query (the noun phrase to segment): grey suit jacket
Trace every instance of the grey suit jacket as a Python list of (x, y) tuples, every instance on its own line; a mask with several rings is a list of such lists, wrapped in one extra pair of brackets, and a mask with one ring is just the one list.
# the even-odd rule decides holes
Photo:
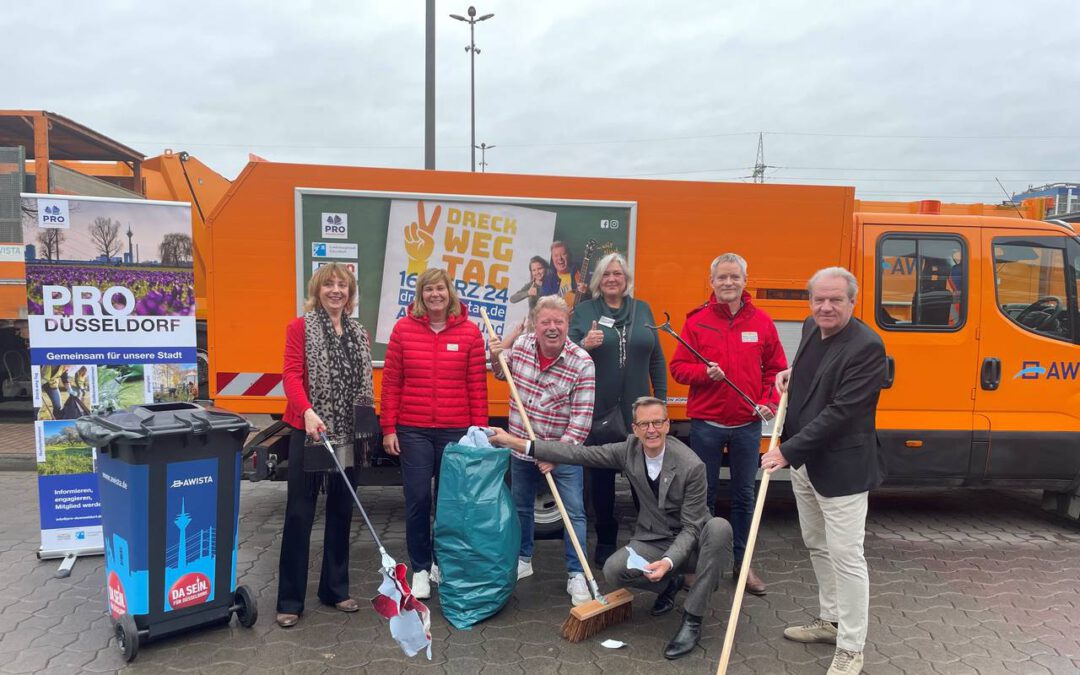
[(667, 439), (659, 481), (658, 498), (649, 485), (641, 442), (632, 434), (623, 442), (592, 446), (581, 446), (553, 441), (536, 441), (532, 443), (533, 454), (537, 459), (552, 462), (621, 470), (638, 494), (640, 507), (633, 539), (668, 546), (665, 554), (677, 569), (685, 563), (697, 547), (700, 535), (710, 516), (706, 503), (706, 477), (704, 464), (690, 448), (670, 435)]

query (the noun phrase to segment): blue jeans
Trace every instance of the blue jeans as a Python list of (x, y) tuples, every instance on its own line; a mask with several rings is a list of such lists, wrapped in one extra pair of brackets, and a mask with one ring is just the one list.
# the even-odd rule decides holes
[[(512, 494), (521, 525), (521, 544), (518, 557), (531, 560), (534, 548), (534, 508), (538, 486), (547, 482), (534, 463), (521, 460), (512, 457), (510, 461), (511, 468)], [(586, 519), (583, 496), (583, 471), (581, 466), (559, 464), (551, 473), (583, 551), (586, 544)], [(576, 554), (568, 533), (564, 532), (566, 568), (569, 574), (583, 573), (583, 568)]]
[(718, 428), (695, 418), (691, 423), (690, 441), (692, 448), (706, 465), (707, 485), (707, 499), (710, 512), (714, 515), (719, 472), (723, 459), (723, 450), (727, 446), (730, 472), (730, 522), (732, 527), (734, 561), (736, 565), (741, 564), (748, 536), (754, 508), (756, 475), (760, 464), (760, 448), (762, 425), (760, 421), (735, 428)]
[(433, 551), (431, 531), (431, 522), (433, 497), (432, 482), (435, 478), (434, 494), (437, 499), (439, 470), (444, 449), (447, 444), (456, 442), (467, 432), (466, 428), (437, 429), (403, 426), (398, 425), (397, 432), (400, 449), (400, 463), (405, 500), (407, 548), (414, 572), (430, 570), (433, 563)]

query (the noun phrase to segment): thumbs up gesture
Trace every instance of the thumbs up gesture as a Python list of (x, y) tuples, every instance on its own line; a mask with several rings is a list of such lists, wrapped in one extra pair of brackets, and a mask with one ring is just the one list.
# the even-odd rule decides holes
[(582, 345), (585, 349), (590, 350), (599, 346), (603, 343), (604, 337), (603, 333), (599, 328), (597, 322), (593, 321), (590, 329), (586, 334), (582, 342)]

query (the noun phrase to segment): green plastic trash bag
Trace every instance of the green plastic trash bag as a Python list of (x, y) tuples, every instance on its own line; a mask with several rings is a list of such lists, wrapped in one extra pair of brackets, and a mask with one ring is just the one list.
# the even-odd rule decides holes
[(450, 444), (444, 449), (440, 471), (437, 508), (434, 529), (434, 546), (442, 580), (438, 586), (442, 611), (447, 620), (457, 628), (464, 630), (498, 612), (512, 596), (516, 584), (518, 552), (521, 544), (520, 525), (509, 489), (504, 480), (508, 467), (510, 450)]

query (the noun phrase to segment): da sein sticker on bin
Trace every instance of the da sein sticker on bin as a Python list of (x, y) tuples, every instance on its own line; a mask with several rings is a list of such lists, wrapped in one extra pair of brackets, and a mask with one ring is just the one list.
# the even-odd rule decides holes
[(217, 514), (218, 463), (216, 459), (195, 460), (169, 463), (166, 470), (167, 495), (166, 500), (167, 511), (164, 524), (166, 528), (165, 611), (172, 611), (212, 601), (214, 596), (218, 529)]

